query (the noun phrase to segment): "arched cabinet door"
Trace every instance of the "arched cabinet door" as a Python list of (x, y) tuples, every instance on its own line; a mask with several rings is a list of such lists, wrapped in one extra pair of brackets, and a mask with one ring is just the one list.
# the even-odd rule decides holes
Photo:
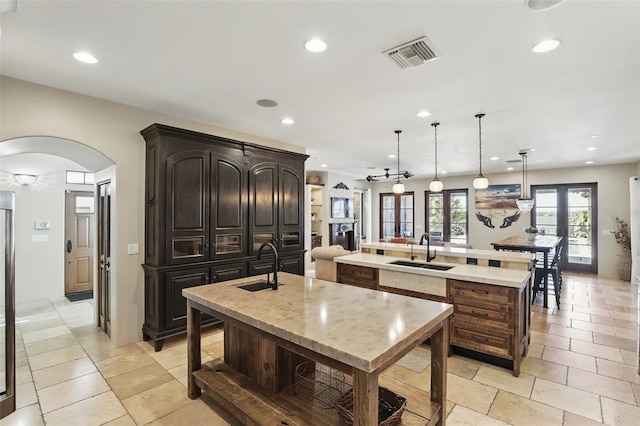
[(303, 172), (293, 165), (279, 164), (278, 177), (279, 200), (278, 205), (280, 214), (278, 216), (278, 237), (280, 241), (279, 250), (283, 252), (303, 250), (304, 236), (303, 230), (304, 226), (304, 178)]
[(271, 242), (279, 249), (277, 232), (278, 220), (278, 164), (275, 162), (261, 162), (252, 166), (249, 171), (249, 210), (250, 214), (249, 223), (249, 255), (256, 255), (261, 244), (267, 242)]
[(246, 186), (246, 172), (243, 163), (232, 155), (224, 155), (212, 153), (212, 167), (210, 183), (211, 191), (210, 202), (211, 216), (211, 237), (209, 251), (211, 260), (220, 260), (240, 257), (244, 255), (247, 238), (247, 219), (248, 206)]
[(168, 264), (176, 264), (191, 263), (208, 259), (209, 229), (209, 196), (210, 154), (208, 150), (200, 151), (182, 151), (168, 157), (166, 161), (166, 244), (166, 258)]

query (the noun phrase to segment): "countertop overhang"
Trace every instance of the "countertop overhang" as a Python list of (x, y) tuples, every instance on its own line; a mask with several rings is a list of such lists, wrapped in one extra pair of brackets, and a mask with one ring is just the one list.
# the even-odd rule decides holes
[(185, 298), (226, 316), (366, 372), (375, 371), (391, 358), (397, 356), (402, 348), (436, 326), (454, 311), (452, 305), (330, 282), (286, 273), (278, 273), (280, 289), (251, 292), (238, 288), (239, 285), (262, 280), (264, 276), (258, 276), (182, 289), (182, 294)]
[(412, 274), (438, 277), (510, 287), (520, 288), (527, 283), (531, 275), (530, 271), (493, 267), (472, 265), (448, 264), (435, 261), (429, 262), (438, 265), (448, 265), (453, 267), (449, 270), (443, 271), (391, 264), (395, 261), (406, 261), (406, 258), (391, 256), (362, 253), (357, 253), (333, 258), (334, 262), (359, 266), (369, 267)]

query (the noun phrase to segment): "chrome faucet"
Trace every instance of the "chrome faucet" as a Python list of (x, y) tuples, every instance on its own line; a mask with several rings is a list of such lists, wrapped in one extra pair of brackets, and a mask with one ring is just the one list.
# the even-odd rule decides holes
[(279, 260), (277, 251), (274, 245), (270, 242), (265, 242), (260, 246), (257, 257), (257, 260), (261, 260), (264, 247), (270, 247), (274, 254), (273, 273), (273, 281), (270, 280), (270, 272), (267, 272), (267, 281), (271, 286), (273, 291), (278, 289), (278, 282), (277, 273), (279, 265)]
[(426, 262), (430, 262), (430, 261), (435, 259), (436, 257), (436, 252), (435, 247), (433, 251), (433, 255), (430, 254), (430, 237), (428, 233), (423, 233), (419, 241), (419, 245), (423, 245), (423, 243), (426, 237), (427, 244), (426, 255)]

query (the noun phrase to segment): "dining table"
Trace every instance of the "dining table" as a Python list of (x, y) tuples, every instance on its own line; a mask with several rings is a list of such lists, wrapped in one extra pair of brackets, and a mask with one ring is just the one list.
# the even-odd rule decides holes
[(513, 236), (491, 243), (495, 250), (502, 250), (538, 253), (543, 253), (543, 308), (548, 308), (548, 288), (549, 262), (549, 254), (552, 250), (556, 250), (563, 240), (561, 236), (535, 234), (535, 237), (530, 238), (529, 234), (525, 235), (520, 234)]

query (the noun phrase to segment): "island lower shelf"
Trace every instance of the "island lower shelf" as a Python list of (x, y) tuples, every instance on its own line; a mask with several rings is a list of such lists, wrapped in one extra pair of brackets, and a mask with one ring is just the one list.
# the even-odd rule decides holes
[[(251, 424), (258, 418), (261, 424), (274, 425), (287, 425), (330, 426), (341, 424), (341, 420), (335, 409), (321, 408), (297, 396), (292, 384), (276, 394), (268, 392), (244, 375), (239, 373), (226, 364), (220, 358), (206, 364), (199, 370), (193, 373), (196, 385), (206, 392), (211, 398), (244, 424)], [(380, 385), (407, 398), (407, 406), (402, 417), (403, 424), (437, 424), (442, 410), (439, 404), (430, 400), (429, 392), (382, 376), (379, 381)]]

